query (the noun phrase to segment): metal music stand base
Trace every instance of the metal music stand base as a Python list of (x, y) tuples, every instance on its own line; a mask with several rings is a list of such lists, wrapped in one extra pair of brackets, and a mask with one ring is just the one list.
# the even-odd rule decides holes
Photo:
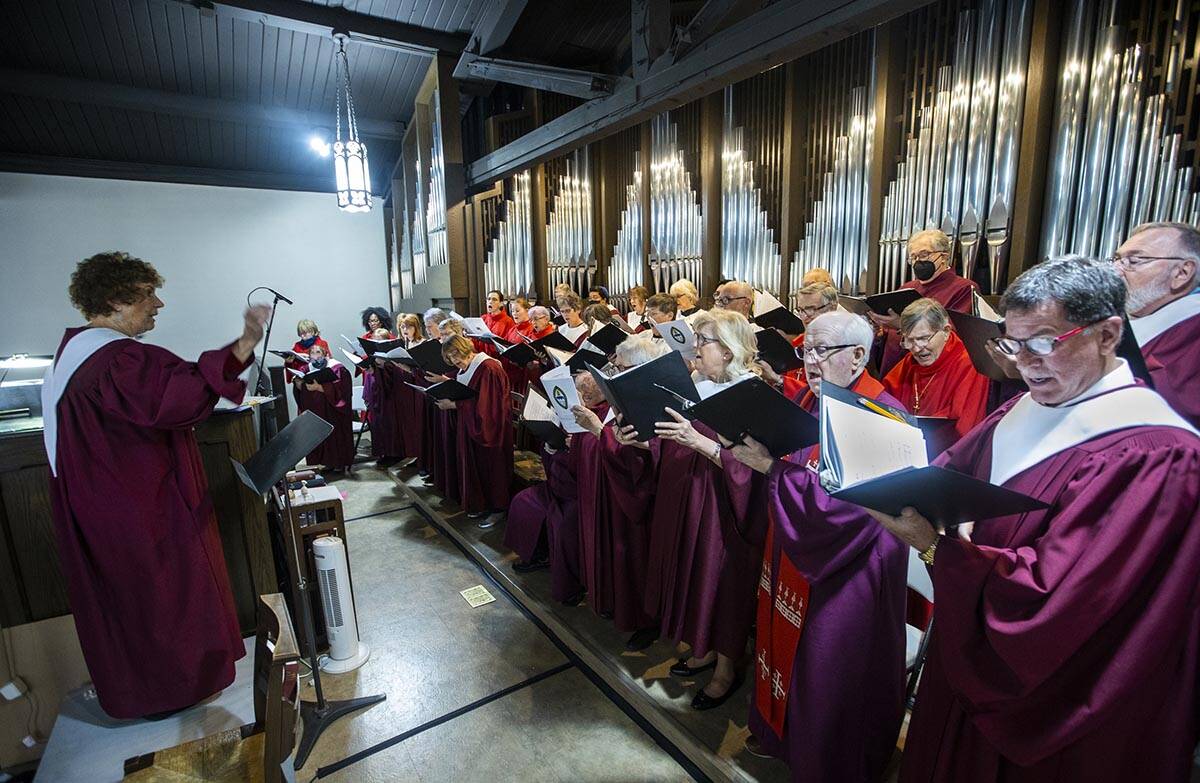
[(331, 725), (340, 718), (358, 710), (384, 701), (387, 696), (380, 694), (360, 698), (338, 701), (326, 701), (323, 710), (316, 702), (302, 701), (300, 705), (300, 716), (302, 724), (302, 737), (297, 747), (294, 769), (300, 769), (306, 761), (320, 735)]

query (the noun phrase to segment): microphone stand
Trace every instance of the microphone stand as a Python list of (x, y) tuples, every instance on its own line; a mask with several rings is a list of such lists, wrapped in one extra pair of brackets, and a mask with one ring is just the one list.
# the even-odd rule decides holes
[[(271, 312), (264, 335), (262, 354), (259, 364), (255, 390), (256, 396), (270, 397), (274, 395), (272, 383), (265, 370), (265, 364), (267, 357), (270, 338), (277, 306), (282, 297), (276, 292), (272, 291), (274, 298), (271, 307)], [(276, 435), (277, 429), (274, 414), (275, 400), (260, 406), (260, 442), (264, 444)]]

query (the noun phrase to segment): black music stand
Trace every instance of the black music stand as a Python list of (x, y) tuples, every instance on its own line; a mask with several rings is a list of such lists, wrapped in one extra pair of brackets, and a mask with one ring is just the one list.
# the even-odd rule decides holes
[(294, 769), (301, 769), (321, 733), (340, 717), (385, 700), (386, 696), (382, 694), (341, 701), (327, 701), (324, 696), (318, 659), (310, 593), (313, 586), (308, 581), (297, 541), (290, 529), (291, 506), (287, 488), (286, 474), (332, 432), (333, 426), (310, 411), (305, 411), (267, 443), (265, 447), (243, 465), (231, 458), (236, 473), (245, 485), (263, 498), (273, 494), (287, 518), (281, 525), (284, 543), (291, 541), (291, 552), (302, 619), (300, 625), (317, 697), (317, 702), (301, 701), (302, 736), (296, 751)]

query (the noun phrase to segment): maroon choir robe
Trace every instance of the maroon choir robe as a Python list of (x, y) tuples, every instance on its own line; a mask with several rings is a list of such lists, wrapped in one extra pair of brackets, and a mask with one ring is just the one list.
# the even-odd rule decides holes
[[(687, 643), (693, 656), (703, 657), (713, 650), (737, 660), (744, 653), (753, 617), (755, 597), (754, 587), (760, 567), (761, 542), (754, 543), (745, 535), (762, 509), (754, 502), (755, 473), (722, 449), (722, 468), (699, 453), (672, 440), (656, 438), (649, 441), (658, 471), (650, 527), (649, 562), (645, 595), (646, 614), (659, 618), (662, 637)], [(718, 442), (718, 435), (697, 421), (693, 425), (703, 435)]]
[[(653, 501), (654, 482), (648, 452), (634, 447), (624, 447), (617, 443), (611, 425), (605, 425), (599, 438), (587, 432), (572, 435), (572, 463), (578, 484), (581, 576), (588, 593), (588, 602), (596, 613), (611, 618), (619, 631), (632, 632), (653, 626), (655, 617), (645, 611), (644, 594), (648, 568), (649, 514)], [(604, 403), (593, 409), (602, 420), (608, 416), (608, 405)]]
[(503, 511), (509, 507), (510, 485), (513, 474), (513, 443), (512, 406), (507, 376), (499, 361), (484, 354), (476, 354), (471, 364), (457, 374), (457, 380), (477, 392), (477, 397), (457, 402), (457, 449), (459, 461), (460, 502), (467, 513)]
[(352, 378), (346, 366), (332, 361), (329, 365), (337, 377), (335, 382), (322, 385), (320, 391), (310, 391), (301, 385), (293, 384), (293, 392), (299, 412), (311, 411), (334, 427), (330, 435), (307, 456), (306, 461), (308, 465), (321, 465), (333, 469), (346, 468), (354, 463), (354, 444), (352, 398)]
[(579, 512), (577, 482), (572, 470), (568, 444), (566, 449), (551, 452), (548, 448), (543, 450), (542, 460), (547, 480), (521, 491), (512, 498), (506, 521), (504, 543), (524, 561), (530, 562), (546, 556), (550, 561), (551, 593), (554, 600), (565, 601), (581, 592), (583, 588), (580, 576)]
[(425, 395), (413, 388), (408, 384), (426, 385), (419, 372), (403, 365), (397, 364), (398, 378), (401, 382), (397, 387), (396, 397), (402, 446), (402, 455), (406, 458), (421, 457), (424, 452), (425, 428)]
[(397, 364), (389, 361), (380, 366), (376, 366), (370, 375), (374, 376), (371, 399), (367, 404), (370, 416), (370, 424), (372, 455), (378, 458), (395, 458), (403, 456), (405, 448), (401, 428), (400, 399), (404, 382), (403, 372)]
[[(251, 363), (236, 360), (230, 347), (203, 353), (195, 364), (158, 347), (130, 339), (106, 344), (78, 366), (58, 404), (56, 470), (50, 486), (57, 547), (80, 644), (102, 708), (112, 717), (124, 719), (182, 708), (210, 696), (234, 682), (234, 662), (245, 655), (214, 510), (193, 428), (211, 414), (219, 396), (240, 402), (246, 387), (236, 376)], [(61, 346), (83, 329), (68, 329)]]
[(1200, 428), (1200, 294), (1195, 292), (1161, 308), (1148, 316), (1130, 321), (1146, 361), (1155, 389), (1175, 410), (1195, 427)]
[[(973, 312), (973, 291), (978, 290), (978, 285), (973, 281), (961, 277), (952, 268), (948, 268), (929, 281), (909, 280), (903, 284), (901, 288), (915, 289), (922, 297), (937, 300), (946, 310), (967, 313)], [(900, 343), (900, 336), (897, 330), (887, 329), (880, 369), (880, 374), (885, 376), (906, 353)]]
[[(878, 781), (891, 756), (903, 717), (905, 665), (905, 608), (908, 547), (885, 530), (860, 507), (829, 497), (810, 468), (819, 456), (814, 446), (797, 462), (777, 460), (768, 475), (766, 491), (769, 525), (759, 581), (755, 655), (756, 687), (748, 724), (766, 751), (790, 763), (793, 781)], [(894, 407), (903, 407), (864, 371), (853, 385), (854, 391)], [(815, 412), (819, 400), (809, 391), (801, 406)]]
[[(1186, 430), (1158, 425), (1113, 430), (1057, 452), (998, 483), (1051, 504), (1049, 509), (977, 522), (970, 544), (948, 535), (940, 541), (931, 572), (936, 599), (929, 651), (909, 731), (900, 779), (906, 783), (953, 781), (1028, 783), (1188, 781), (1196, 739), (1200, 651), (1200, 439)], [(1009, 402), (935, 462), (990, 481), (1002, 420), (1024, 397)]]

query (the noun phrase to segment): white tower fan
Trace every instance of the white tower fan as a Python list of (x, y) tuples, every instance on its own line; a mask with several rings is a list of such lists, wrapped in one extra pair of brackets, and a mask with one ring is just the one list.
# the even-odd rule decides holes
[(324, 536), (315, 539), (312, 544), (330, 654), (319, 663), (322, 671), (334, 674), (349, 672), (357, 668), (367, 661), (370, 653), (368, 645), (360, 643), (350, 582), (348, 564), (344, 542), (336, 536)]

